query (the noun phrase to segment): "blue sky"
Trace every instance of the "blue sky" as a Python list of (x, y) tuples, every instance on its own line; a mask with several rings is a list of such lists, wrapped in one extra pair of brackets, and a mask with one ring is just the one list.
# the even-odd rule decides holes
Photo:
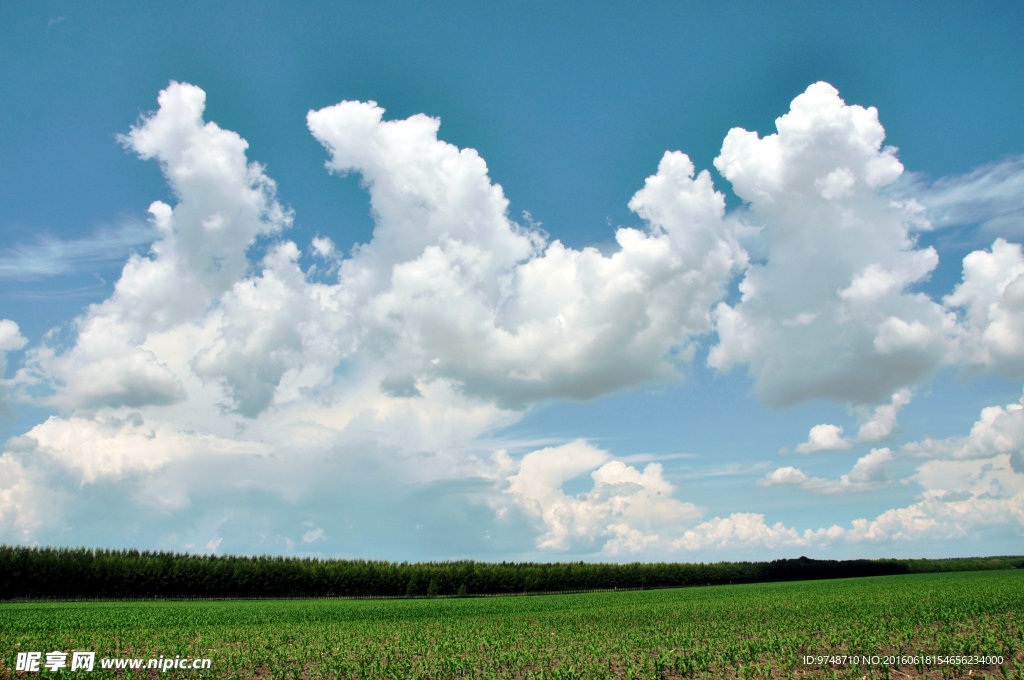
[(127, 7), (104, 3), (8, 3), (1, 9), (0, 146), (0, 542), (401, 559), (702, 560), (1019, 553), (1024, 530), (1024, 144), (1020, 4), (647, 3), (441, 3), (200, 3)]

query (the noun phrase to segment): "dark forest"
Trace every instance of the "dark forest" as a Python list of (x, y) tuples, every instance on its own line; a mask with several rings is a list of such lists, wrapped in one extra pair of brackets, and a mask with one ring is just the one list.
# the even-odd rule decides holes
[(680, 563), (493, 563), (462, 561), (418, 563), (263, 556), (256, 557), (200, 555), (129, 550), (0, 546), (0, 599), (258, 598), (263, 597), (434, 597), (676, 587), (870, 576), (943, 571), (1024, 568), (1024, 557), (995, 557), (940, 559), (815, 560), (804, 557), (763, 562)]

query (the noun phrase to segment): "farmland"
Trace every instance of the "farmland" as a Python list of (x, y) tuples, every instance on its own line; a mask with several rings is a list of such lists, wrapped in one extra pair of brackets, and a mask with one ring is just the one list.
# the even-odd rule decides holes
[[(15, 658), (18, 651), (95, 651), (97, 657), (211, 658), (210, 670), (157, 672), (97, 670), (74, 677), (315, 678), (481, 678), (774, 678), (835, 677), (842, 678), (963, 677), (1024, 678), (1024, 569), (994, 571), (921, 574), (804, 582), (748, 584), (675, 589), (518, 597), (367, 600), (278, 600), (42, 602), (0, 604), (0, 676), (44, 677), (52, 672), (14, 673)], [(957, 656), (1002, 656), (1003, 663), (953, 664)], [(864, 655), (869, 658), (837, 665), (814, 657)]]

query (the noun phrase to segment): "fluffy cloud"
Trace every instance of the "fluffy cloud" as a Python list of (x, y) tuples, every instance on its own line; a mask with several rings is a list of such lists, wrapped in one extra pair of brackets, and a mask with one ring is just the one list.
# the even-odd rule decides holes
[(928, 439), (903, 446), (898, 454), (924, 460), (910, 479), (922, 489), (920, 500), (908, 506), (887, 511), (872, 520), (860, 519), (853, 522), (847, 538), (852, 541), (919, 540), (930, 538), (967, 538), (974, 534), (1000, 532), (1018, 536), (1024, 529), (1024, 465), (1020, 464), (1020, 452), (1024, 447), (1024, 403), (1018, 402), (1004, 406), (993, 406), (983, 409), (967, 436), (938, 440)]
[(715, 517), (687, 531), (672, 543), (673, 548), (686, 551), (721, 550), (740, 548), (769, 548), (775, 550), (788, 547), (805, 547), (809, 545), (825, 543), (842, 537), (844, 530), (839, 526), (801, 532), (780, 522), (770, 525), (766, 523), (764, 515), (759, 513), (734, 513), (727, 517)]
[[(912, 394), (909, 389), (902, 389), (893, 394), (889, 402), (881, 404), (872, 409), (862, 405), (852, 408), (860, 424), (856, 437), (843, 437), (843, 426), (831, 424), (819, 424), (812, 427), (808, 434), (808, 440), (794, 447), (797, 453), (808, 454), (826, 451), (851, 449), (855, 444), (867, 442), (874, 443), (890, 438), (897, 427), (897, 416), (900, 409), (911, 402)], [(788, 452), (784, 447), (780, 452)]]
[(18, 324), (8, 319), (0, 319), (0, 414), (7, 412), (7, 390), (5, 377), (7, 366), (7, 352), (21, 350), (27, 343), (27, 339), (21, 333)]
[(871, 487), (887, 483), (888, 479), (887, 467), (893, 459), (893, 455), (890, 449), (886, 448), (873, 449), (866, 455), (859, 459), (848, 474), (841, 476), (840, 487), (860, 488)]
[[(581, 440), (567, 444), (529, 452), (518, 462), (505, 490), (513, 502), (541, 523), (545, 533), (537, 540), (537, 547), (547, 549), (566, 549), (576, 544), (606, 539), (601, 548), (608, 554), (633, 553), (663, 540), (659, 533), (701, 516), (698, 506), (672, 498), (673, 486), (662, 477), (662, 465), (651, 462), (641, 471), (618, 460), (611, 460), (609, 454)], [(588, 472), (593, 482), (591, 490), (576, 494), (566, 494), (564, 484)]]
[(950, 458), (963, 459), (982, 459), (989, 458), (1002, 454), (1018, 454), (1024, 447), (1024, 397), (1021, 401), (1003, 406), (996, 405), (983, 408), (967, 436), (936, 440), (931, 438), (907, 444), (901, 448), (901, 452), (915, 458), (944, 459)]
[(17, 323), (8, 319), (0, 319), (0, 352), (6, 353), (7, 352), (22, 349), (27, 343), (27, 339), (20, 333), (20, 329)]
[[(736, 304), (719, 303), (714, 313), (718, 342), (709, 353), (708, 364), (721, 369), (746, 362), (755, 381), (754, 392), (769, 405), (786, 405), (817, 397), (865, 405), (897, 392), (946, 364), (973, 366), (1016, 377), (1024, 372), (1024, 260), (1020, 246), (998, 237), (989, 250), (978, 250), (964, 257), (962, 282), (940, 302), (914, 290), (939, 264), (936, 250), (917, 246), (915, 233), (933, 226), (980, 220), (1019, 221), (1020, 160), (1016, 158), (928, 188), (914, 179), (895, 185), (903, 171), (892, 147), (883, 147), (884, 133), (875, 109), (846, 105), (830, 85), (818, 82), (794, 100), (789, 113), (777, 119), (777, 133), (763, 137), (743, 129), (730, 130), (715, 164), (747, 205), (741, 217), (748, 226), (746, 246), (762, 256), (748, 268), (740, 284), (741, 298)], [(892, 434), (885, 409), (857, 437), (875, 442)]]
[(724, 197), (714, 190), (707, 171), (697, 174), (687, 155), (670, 151), (629, 205), (648, 225), (645, 230), (622, 228), (615, 233), (618, 250), (607, 256), (592, 248), (574, 250), (510, 221), (502, 188), (490, 181), (484, 161), (472, 149), (459, 149), (436, 138), (439, 121), (422, 115), (399, 121), (383, 121), (383, 110), (373, 103), (345, 102), (308, 114), (309, 129), (332, 154), (327, 167), (338, 173), (358, 172), (369, 193), (376, 223), (373, 238), (340, 266), (340, 293), (362, 332), (361, 346), (395, 368), (397, 380), (451, 378), (469, 392), (514, 407), (550, 397), (586, 398), (653, 378), (675, 375), (666, 355), (692, 356), (692, 339), (711, 330), (708, 308), (725, 295), (728, 282), (745, 261), (745, 254), (723, 225)]
[(892, 435), (897, 426), (897, 415), (900, 409), (909, 404), (912, 398), (912, 392), (907, 389), (902, 389), (893, 394), (889, 403), (880, 405), (874, 409), (870, 416), (863, 421), (858, 430), (857, 439), (862, 442), (875, 442), (885, 440)]
[(811, 428), (808, 437), (808, 441), (800, 444), (795, 449), (797, 453), (807, 454), (830, 450), (841, 450), (851, 448), (852, 443), (842, 437), (843, 427), (831, 424), (819, 424)]
[(888, 510), (871, 519), (859, 517), (837, 535), (849, 543), (942, 539), (985, 533), (1017, 535), (1024, 529), (1024, 462), (1020, 453), (1024, 448), (1024, 405), (1023, 401), (1005, 406), (984, 407), (967, 436), (939, 440), (929, 439), (904, 445), (895, 453), (887, 448), (875, 449), (858, 460), (850, 472), (836, 481), (812, 477), (795, 467), (779, 468), (758, 481), (761, 486), (798, 486), (821, 494), (874, 489), (889, 483), (891, 463), (898, 457), (923, 460), (907, 481), (921, 488), (920, 499), (907, 506)]
[(1024, 374), (1024, 256), (1021, 245), (1010, 243), (1000, 238), (995, 240), (989, 251), (973, 251), (963, 259), (963, 280), (944, 301), (948, 307), (962, 309), (966, 328), (962, 361), (1013, 376)]
[(723, 369), (746, 362), (755, 381), (754, 392), (770, 405), (786, 405), (816, 397), (858, 403), (873, 402), (924, 376), (943, 362), (951, 350), (956, 318), (926, 296), (908, 289), (928, 276), (938, 263), (936, 250), (916, 246), (911, 230), (921, 221), (919, 205), (895, 201), (884, 192), (903, 172), (892, 147), (883, 147), (884, 133), (875, 109), (845, 104), (831, 85), (817, 82), (794, 100), (789, 113), (777, 119), (777, 133), (763, 137), (739, 128), (730, 131), (714, 164), (748, 205), (743, 221), (760, 230), (756, 246), (765, 259), (750, 265), (740, 285), (741, 299), (735, 304), (720, 303), (713, 314), (719, 339), (708, 357), (709, 365)]
[(877, 541), (922, 541), (928, 539), (977, 539), (980, 534), (992, 534), (1018, 538), (1024, 523), (1024, 493), (1017, 484), (1017, 492), (1011, 495), (1003, 492), (996, 496), (988, 494), (977, 495), (961, 492), (934, 492), (926, 494), (924, 499), (909, 506), (886, 511), (872, 520), (862, 518), (854, 521), (845, 535), (850, 542)]
[(807, 482), (810, 478), (801, 470), (793, 466), (785, 466), (774, 470), (758, 481), (758, 485), (765, 486), (788, 485), (800, 485)]
[(0, 457), (0, 536), (5, 543), (30, 543), (36, 540), (38, 531), (53, 521), (53, 516), (62, 514), (64, 495), (59, 491), (51, 488), (49, 476), (37, 466), (27, 465), (10, 453), (5, 451)]
[(278, 233), (289, 225), (291, 217), (274, 198), (275, 186), (259, 165), (246, 160), (247, 143), (235, 133), (202, 120), (206, 94), (195, 86), (173, 83), (159, 95), (160, 110), (141, 119), (121, 141), (143, 159), (157, 159), (178, 203), (173, 207), (157, 200), (148, 208), (158, 236), (148, 256), (133, 255), (127, 262), (110, 298), (91, 307), (76, 322), (77, 337), (71, 349), (62, 352), (47, 345), (32, 349), (22, 381), (39, 392), (51, 391), (45, 402), (64, 408), (138, 407), (171, 404), (186, 399), (184, 376), (170, 368), (188, 357), (162, 355), (154, 350), (153, 341), (159, 334), (173, 331), (205, 314), (245, 273), (249, 265), (247, 250), (258, 236)]
[(50, 417), (8, 446), (19, 454), (45, 457), (48, 461), (74, 473), (82, 483), (88, 484), (100, 478), (118, 478), (135, 473), (151, 472), (173, 460), (199, 455), (210, 456), (252, 451), (259, 448), (232, 440), (205, 435), (191, 435), (167, 423), (147, 424), (140, 414), (133, 413), (122, 419), (112, 416), (87, 418), (75, 416), (66, 418)]
[[(637, 467), (582, 440), (543, 448), (517, 446), (499, 455), (487, 437), (518, 420), (530, 405), (552, 398), (589, 398), (648, 381), (677, 378), (705, 340), (718, 336), (707, 361), (720, 369), (747, 363), (759, 396), (773, 406), (819, 397), (852, 402), (860, 426), (855, 439), (829, 423), (812, 428), (800, 452), (842, 449), (891, 437), (910, 392), (903, 388), (944, 363), (959, 362), (1006, 373), (1019, 372), (1021, 247), (1001, 241), (965, 259), (963, 283), (941, 304), (912, 289), (937, 266), (935, 250), (917, 247), (912, 234), (924, 224), (920, 206), (885, 194), (902, 170), (873, 110), (847, 105), (824, 83), (809, 87), (768, 137), (731, 130), (715, 165), (749, 205), (730, 216), (707, 171), (698, 171), (683, 152), (668, 152), (629, 203), (641, 226), (616, 229), (614, 247), (574, 249), (508, 217), (508, 202), (477, 153), (438, 140), (439, 120), (421, 115), (390, 121), (375, 103), (346, 102), (308, 114), (308, 129), (327, 150), (330, 171), (360, 175), (376, 222), (372, 238), (343, 257), (331, 236), (318, 235), (309, 245), (307, 270), (298, 246), (282, 237), (292, 222), (264, 168), (248, 159), (245, 139), (204, 119), (205, 94), (195, 86), (173, 83), (121, 141), (139, 157), (158, 161), (175, 199), (149, 206), (154, 241), (148, 253), (129, 257), (112, 295), (74, 320), (69, 343), (56, 331), (28, 350), (11, 384), (17, 397), (61, 410), (5, 445), (0, 458), (0, 538), (74, 542), (71, 516), (119, 544), (158, 532), (162, 546), (220, 550), (329, 548), (361, 537), (368, 547), (392, 535), (395, 547), (421, 543), (465, 554), (486, 539), (501, 550), (602, 551), (606, 556), (760, 547), (817, 546), (840, 541), (888, 540), (927, 525), (935, 532), (971, 508), (1001, 506), (1011, 529), (1019, 512), (1020, 406), (991, 407), (966, 438), (904, 446), (897, 455), (927, 457), (912, 481), (924, 489), (921, 502), (850, 526), (798, 529), (751, 512), (706, 518), (699, 507), (680, 498), (661, 462)], [(836, 493), (888, 485), (893, 451), (875, 448), (836, 481), (812, 477), (796, 467), (779, 468), (759, 482)], [(27, 344), (14, 322), (0, 320), (0, 359)], [(738, 276), (742, 298), (723, 303)], [(955, 473), (975, 481), (956, 488)]]
[(818, 477), (810, 477), (803, 471), (798, 468), (790, 466), (778, 468), (758, 481), (758, 486), (781, 486), (794, 485), (819, 493), (840, 493), (865, 491), (880, 488), (890, 483), (888, 469), (894, 457), (889, 448), (874, 449), (857, 460), (850, 472), (843, 475), (836, 481)]
[(318, 363), (325, 374), (340, 355), (331, 342), (322, 340), (332, 329), (332, 324), (321, 316), (326, 312), (315, 298), (315, 290), (308, 287), (303, 273), (296, 263), (300, 253), (293, 243), (287, 242), (267, 253), (260, 276), (241, 280), (222, 296), (218, 306), (206, 318), (203, 325), (208, 341), (193, 358), (192, 364), (197, 374), (222, 380), (232, 404), (243, 416), (254, 417), (270, 406), (286, 372), (293, 368), (313, 370)]
[(982, 410), (979, 418), (972, 427), (970, 434), (964, 444), (956, 449), (955, 456), (966, 458), (977, 458), (1007, 453), (1017, 453), (1024, 449), (1024, 400), (1014, 404), (987, 407)]

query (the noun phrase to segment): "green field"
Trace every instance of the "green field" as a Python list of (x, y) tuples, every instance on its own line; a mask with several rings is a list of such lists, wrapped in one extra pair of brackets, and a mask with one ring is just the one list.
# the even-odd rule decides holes
[[(0, 603), (0, 674), (4, 677), (128, 677), (437, 679), (442, 678), (844, 678), (961, 677), (1024, 678), (1024, 570), (1014, 570), (892, 576), (839, 580), (545, 596), (395, 600), (289, 600)], [(98, 662), (94, 672), (14, 672), (17, 651), (55, 651), (96, 651), (96, 657), (207, 657), (213, 664), (205, 671), (102, 671)], [(878, 655), (877, 664), (807, 665), (806, 655)], [(1003, 656), (1003, 664), (948, 664), (963, 656)], [(887, 666), (885, 656), (918, 657)]]

